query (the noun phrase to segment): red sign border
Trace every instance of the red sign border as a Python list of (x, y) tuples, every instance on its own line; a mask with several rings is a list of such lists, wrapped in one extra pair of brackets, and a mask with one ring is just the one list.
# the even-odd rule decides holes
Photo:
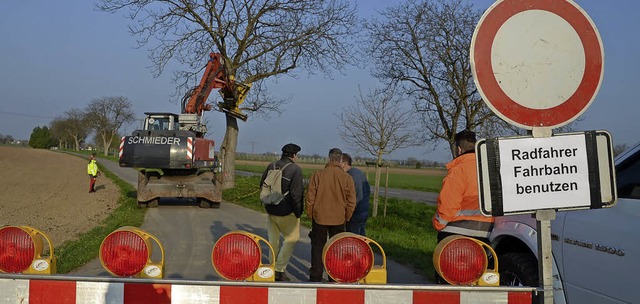
[[(563, 125), (576, 118), (588, 107), (595, 97), (603, 77), (604, 54), (601, 41), (595, 26), (582, 10), (571, 1), (545, 0), (538, 0), (534, 1), (503, 1), (495, 5), (486, 12), (478, 25), (472, 44), (472, 58), (475, 64), (474, 71), (478, 88), (486, 103), (506, 119), (520, 125), (532, 127), (550, 127)], [(570, 24), (576, 31), (582, 43), (585, 54), (585, 70), (580, 84), (572, 96), (559, 105), (546, 109), (533, 109), (520, 105), (505, 94), (495, 77), (491, 61), (491, 55), (492, 45), (498, 30), (510, 17), (527, 10), (544, 10), (558, 15)], [(590, 30), (576, 30), (581, 28)]]

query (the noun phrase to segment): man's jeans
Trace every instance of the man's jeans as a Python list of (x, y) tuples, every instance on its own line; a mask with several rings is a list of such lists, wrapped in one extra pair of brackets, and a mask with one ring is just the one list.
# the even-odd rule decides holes
[(359, 235), (366, 236), (365, 228), (366, 224), (366, 220), (364, 221), (356, 221), (352, 220), (346, 223), (346, 231), (354, 233)]

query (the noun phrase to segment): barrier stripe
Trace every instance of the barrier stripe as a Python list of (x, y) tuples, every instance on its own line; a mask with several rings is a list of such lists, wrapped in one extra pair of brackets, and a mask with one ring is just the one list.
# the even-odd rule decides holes
[(413, 291), (409, 290), (391, 290), (387, 291), (383, 290), (365, 290), (365, 304), (371, 304), (398, 303), (416, 303), (413, 299)]
[(508, 303), (513, 304), (531, 304), (533, 300), (532, 295), (531, 293), (524, 293), (520, 292), (516, 293), (517, 292), (509, 292), (508, 295)]
[[(445, 304), (452, 304), (465, 303), (461, 301), (460, 292), (456, 291), (414, 291), (412, 304), (428, 304), (432, 303)], [(477, 299), (481, 298), (478, 294)]]
[(29, 282), (29, 304), (55, 304), (76, 303), (76, 281), (66, 281), (34, 280)]
[(124, 283), (124, 298), (123, 304), (153, 303), (162, 304), (172, 304), (171, 297), (171, 285), (167, 284), (128, 284)]
[(317, 290), (314, 288), (269, 288), (269, 304), (286, 303), (317, 303)]
[(122, 137), (121, 140), (119, 148), (119, 158), (122, 158), (124, 145), (125, 139), (125, 137)]
[(450, 290), (400, 289), (396, 288), (384, 289), (325, 288), (286, 287), (286, 283), (280, 287), (222, 285), (196, 285), (114, 282), (93, 282), (58, 280), (38, 280), (8, 279), (0, 278), (0, 304), (8, 303), (51, 304), (122, 304), (145, 303), (172, 304), (229, 304), (233, 303), (254, 304), (274, 304), (278, 303), (297, 304), (335, 304), (342, 303), (365, 304), (400, 304), (464, 304), (479, 303), (532, 304), (533, 291), (515, 291), (483, 290), (481, 286), (474, 290)]
[(109, 283), (109, 284), (94, 282), (77, 282), (76, 287), (76, 303), (124, 303), (124, 283)]
[(350, 289), (317, 289), (317, 297), (316, 304), (331, 304), (354, 303), (364, 303), (364, 290)]
[(192, 158), (193, 160), (193, 139), (190, 137), (188, 137), (187, 140), (187, 150), (186, 148), (187, 154), (187, 159), (191, 160)]
[(178, 285), (173, 285), (171, 290), (172, 304), (203, 304), (220, 303), (220, 286), (200, 286)]
[(268, 288), (264, 287), (253, 287), (231, 286), (221, 286), (220, 289), (220, 304), (246, 303), (249, 304), (268, 304), (269, 302), (268, 294), (269, 292)]

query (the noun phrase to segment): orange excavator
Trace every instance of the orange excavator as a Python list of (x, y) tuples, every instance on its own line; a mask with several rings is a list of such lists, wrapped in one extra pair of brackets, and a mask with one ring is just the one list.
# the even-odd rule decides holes
[(244, 100), (251, 86), (250, 84), (237, 83), (234, 78), (225, 73), (221, 58), (221, 54), (212, 52), (199, 85), (195, 87), (187, 93), (183, 99), (182, 106), (182, 113), (202, 115), (202, 111), (211, 111), (212, 105), (205, 103), (212, 89), (218, 89), (223, 99), (223, 102), (218, 103), (219, 110), (246, 121), (247, 116), (241, 113), (239, 106)]
[(208, 130), (203, 121), (203, 112), (212, 110), (213, 106), (206, 102), (212, 89), (219, 89), (223, 101), (218, 103), (218, 110), (243, 120), (247, 118), (238, 107), (243, 101), (251, 85), (237, 82), (226, 73), (219, 53), (211, 53), (200, 83), (186, 94), (181, 103), (181, 114), (158, 112), (145, 112), (145, 120), (142, 129), (133, 131), (131, 136), (122, 137), (119, 150), (119, 163), (121, 167), (132, 167), (139, 171), (137, 198), (139, 206), (157, 207), (161, 198), (184, 202), (194, 201), (201, 207), (206, 208), (210, 207), (219, 208), (221, 200), (221, 165), (215, 151), (215, 142), (204, 137)]

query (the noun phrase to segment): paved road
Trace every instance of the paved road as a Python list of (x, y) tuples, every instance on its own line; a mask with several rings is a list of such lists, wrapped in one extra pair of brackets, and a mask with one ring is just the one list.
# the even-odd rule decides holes
[[(266, 214), (228, 203), (223, 203), (220, 209), (202, 209), (196, 206), (194, 202), (175, 200), (160, 200), (160, 208), (149, 208), (141, 228), (157, 237), (162, 243), (165, 253), (165, 278), (196, 280), (216, 280), (220, 278), (213, 268), (211, 262), (211, 251), (216, 240), (225, 233), (234, 230), (244, 230), (267, 238), (267, 218)], [(301, 235), (300, 240), (295, 250), (287, 272), (292, 281), (303, 282), (308, 279), (308, 269), (310, 265), (310, 242), (308, 237), (309, 229), (301, 226)], [(429, 283), (426, 278), (416, 273), (410, 268), (388, 259), (387, 263), (388, 279), (389, 283), (408, 284), (420, 284)], [(100, 159), (99, 163), (112, 172), (135, 187), (137, 183), (137, 171), (130, 168), (121, 168), (114, 162)], [(73, 274), (84, 276), (110, 276), (101, 266), (101, 262), (97, 259), (76, 270)], [(159, 250), (154, 249), (154, 257), (158, 256)], [(381, 264), (378, 258), (377, 264)]]

